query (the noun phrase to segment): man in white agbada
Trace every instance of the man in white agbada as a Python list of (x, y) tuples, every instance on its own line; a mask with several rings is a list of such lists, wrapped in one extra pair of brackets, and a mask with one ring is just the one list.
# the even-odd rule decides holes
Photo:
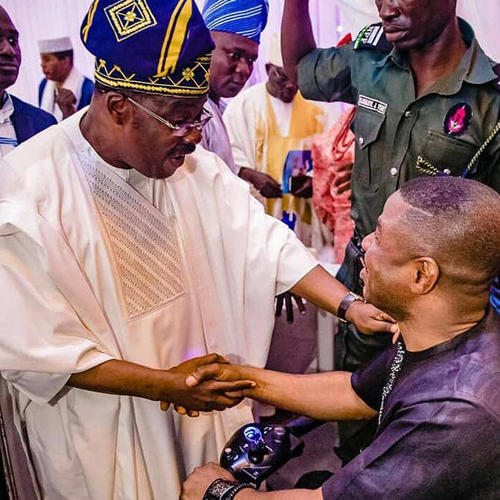
[[(223, 392), (235, 387), (211, 381), (192, 389), (185, 384), (185, 377), (199, 365), (225, 361), (209, 352), (217, 352), (246, 363), (264, 366), (273, 325), (273, 297), (289, 288), (335, 313), (342, 301), (346, 316), (367, 332), (395, 329), (389, 317), (369, 304), (347, 298), (347, 290), (322, 270), (286, 226), (264, 214), (261, 205), (248, 194), (248, 186), (234, 175), (216, 155), (195, 147), (207, 118), (203, 112), (212, 42), (195, 4), (183, 1), (148, 0), (140, 4), (145, 11), (127, 24), (119, 22), (129, 3), (103, 0), (93, 3), (82, 25), (82, 41), (96, 57), (97, 88), (91, 106), (20, 146), (0, 163), (0, 369), (10, 385), (18, 420), (42, 498), (99, 499), (177, 499), (182, 481), (199, 464), (216, 460), (225, 441), (236, 428), (252, 419), (249, 406)], [(195, 415), (199, 410), (228, 410), (193, 419), (160, 410), (159, 401), (174, 403)], [(163, 45), (167, 27), (171, 28), (176, 45)]]
[[(266, 68), (268, 80), (241, 91), (228, 105), (223, 116), (230, 141), (233, 155), (240, 176), (253, 184), (265, 198), (266, 213), (272, 215), (280, 220), (284, 218), (289, 221), (297, 235), (306, 246), (312, 246), (319, 250), (323, 247), (320, 223), (315, 216), (311, 201), (312, 193), (312, 177), (301, 175), (301, 186), (292, 190), (282, 185), (285, 163), (290, 161), (289, 152), (300, 160), (301, 152), (309, 153), (309, 162), (312, 139), (315, 135), (323, 132), (327, 119), (326, 112), (316, 104), (305, 100), (298, 91), (297, 85), (289, 80), (284, 72), (279, 37), (279, 32), (272, 35)], [(278, 188), (275, 193), (269, 193), (260, 187), (267, 182), (273, 182)]]
[(53, 39), (39, 40), (38, 45), (42, 70), (45, 76), (39, 84), (38, 97), (39, 107), (53, 115), (58, 122), (70, 116), (90, 103), (94, 87), (93, 82), (82, 74), (73, 64), (73, 49), (70, 37), (62, 37)]

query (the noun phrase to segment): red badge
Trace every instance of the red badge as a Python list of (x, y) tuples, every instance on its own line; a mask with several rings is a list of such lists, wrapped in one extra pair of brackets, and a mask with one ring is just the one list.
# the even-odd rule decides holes
[(469, 124), (472, 116), (472, 111), (470, 105), (462, 102), (455, 105), (449, 110), (445, 118), (444, 125), (444, 131), (447, 135), (452, 136), (459, 136), (465, 131)]

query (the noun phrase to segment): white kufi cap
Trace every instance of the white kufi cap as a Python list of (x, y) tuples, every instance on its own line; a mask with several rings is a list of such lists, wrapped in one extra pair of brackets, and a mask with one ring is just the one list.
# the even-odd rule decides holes
[(38, 45), (40, 54), (46, 54), (68, 51), (73, 49), (72, 44), (70, 37), (61, 37), (59, 38), (50, 39), (42, 40), (38, 41)]

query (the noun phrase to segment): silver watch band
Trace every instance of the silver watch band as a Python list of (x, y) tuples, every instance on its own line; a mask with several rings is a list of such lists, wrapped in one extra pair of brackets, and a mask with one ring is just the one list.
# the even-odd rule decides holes
[(241, 483), (233, 481), (229, 481), (219, 478), (212, 482), (206, 491), (203, 497), (203, 500), (233, 500), (237, 493), (243, 489), (248, 488), (254, 488), (253, 484), (247, 483)]
[(349, 291), (343, 299), (339, 305), (337, 313), (337, 317), (343, 322), (347, 322), (345, 315), (348, 309), (353, 302), (358, 301), (365, 302), (365, 300), (360, 296), (350, 291)]
[(219, 500), (225, 497), (226, 493), (228, 493), (238, 483), (224, 480), (220, 477), (212, 482), (206, 491), (203, 497), (203, 500)]

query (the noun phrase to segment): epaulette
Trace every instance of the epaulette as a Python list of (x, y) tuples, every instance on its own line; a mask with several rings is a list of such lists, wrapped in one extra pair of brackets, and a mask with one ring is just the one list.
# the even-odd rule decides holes
[(393, 49), (393, 45), (387, 41), (385, 34), (383, 30), (382, 23), (377, 23), (365, 27), (359, 33), (354, 42), (354, 50), (360, 50), (364, 49), (375, 50), (382, 52), (389, 53)]
[(496, 81), (493, 82), (494, 87), (500, 92), (500, 64), (498, 64), (492, 68), (495, 73), (497, 76), (498, 77)]

